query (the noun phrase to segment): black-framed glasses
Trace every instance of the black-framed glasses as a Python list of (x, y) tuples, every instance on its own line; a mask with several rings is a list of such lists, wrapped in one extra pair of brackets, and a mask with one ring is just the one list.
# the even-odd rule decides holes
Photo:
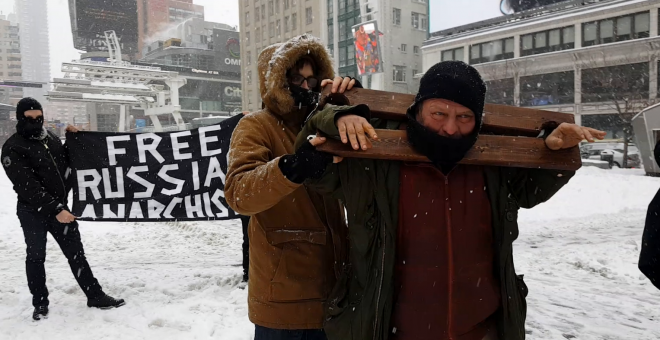
[(300, 86), (306, 81), (309, 88), (315, 88), (318, 84), (319, 83), (318, 79), (313, 76), (305, 78), (304, 76), (297, 74), (298, 75), (293, 75), (289, 78), (289, 82), (293, 85)]

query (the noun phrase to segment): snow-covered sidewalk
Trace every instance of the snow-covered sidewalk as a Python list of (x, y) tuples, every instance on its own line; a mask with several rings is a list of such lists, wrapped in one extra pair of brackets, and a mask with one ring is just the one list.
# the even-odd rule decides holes
[[(5, 175), (0, 173), (0, 307), (0, 339), (252, 339), (253, 327), (247, 318), (247, 292), (240, 288), (241, 230), (239, 221), (184, 223), (81, 223), (81, 232), (88, 259), (97, 278), (108, 294), (126, 299), (128, 305), (114, 310), (104, 311), (86, 308), (84, 296), (78, 287), (59, 248), (50, 236), (46, 266), (51, 304), (50, 318), (36, 323), (31, 320), (31, 305), (24, 272), (25, 247), (19, 223), (15, 215), (15, 196)], [(660, 293), (636, 270), (646, 206), (660, 186), (660, 179), (646, 177), (639, 171), (583, 168), (563, 190), (548, 203), (520, 214), (520, 237), (515, 246), (516, 267), (530, 288), (528, 299), (528, 339), (660, 339)]]

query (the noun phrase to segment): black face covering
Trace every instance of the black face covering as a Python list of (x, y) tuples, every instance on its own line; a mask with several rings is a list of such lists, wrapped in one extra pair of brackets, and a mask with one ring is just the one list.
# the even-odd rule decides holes
[(293, 110), (299, 110), (305, 121), (306, 121), (307, 116), (311, 114), (317, 107), (321, 97), (321, 93), (305, 89), (299, 86), (294, 85), (290, 85), (289, 88), (294, 99), (295, 106)]
[(409, 112), (407, 115), (408, 120), (407, 127), (407, 133), (408, 139), (412, 145), (416, 150), (429, 158), (435, 166), (441, 170), (443, 174), (448, 175), (449, 173), (467, 153), (473, 146), (477, 139), (478, 133), (477, 128), (472, 135), (457, 139), (441, 136), (425, 127)]
[(43, 129), (44, 120), (43, 115), (35, 119), (24, 116), (18, 118), (18, 122), (16, 128), (18, 133), (25, 138), (32, 139), (40, 139), (44, 134), (44, 127)]

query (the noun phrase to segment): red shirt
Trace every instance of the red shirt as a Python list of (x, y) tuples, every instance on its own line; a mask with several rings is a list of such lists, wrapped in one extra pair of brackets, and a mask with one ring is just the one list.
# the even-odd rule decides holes
[(426, 339), (441, 340), (481, 340), (494, 324), (492, 316), (500, 306), (499, 284), (495, 275), (491, 207), (485, 187), (484, 173), (482, 167), (458, 165), (447, 177), (431, 164), (403, 164), (401, 169), (399, 215), (397, 242), (397, 262), (395, 268), (395, 303), (392, 321), (393, 339), (400, 340)]

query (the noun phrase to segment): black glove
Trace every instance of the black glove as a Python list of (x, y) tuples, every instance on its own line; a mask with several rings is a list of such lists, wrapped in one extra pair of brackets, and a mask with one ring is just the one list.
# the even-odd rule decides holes
[(331, 164), (333, 160), (333, 156), (327, 153), (317, 151), (316, 149), (311, 143), (307, 142), (297, 150), (295, 154), (282, 156), (279, 161), (278, 166), (287, 179), (294, 183), (301, 184), (307, 179), (317, 179), (321, 177), (329, 164)]

